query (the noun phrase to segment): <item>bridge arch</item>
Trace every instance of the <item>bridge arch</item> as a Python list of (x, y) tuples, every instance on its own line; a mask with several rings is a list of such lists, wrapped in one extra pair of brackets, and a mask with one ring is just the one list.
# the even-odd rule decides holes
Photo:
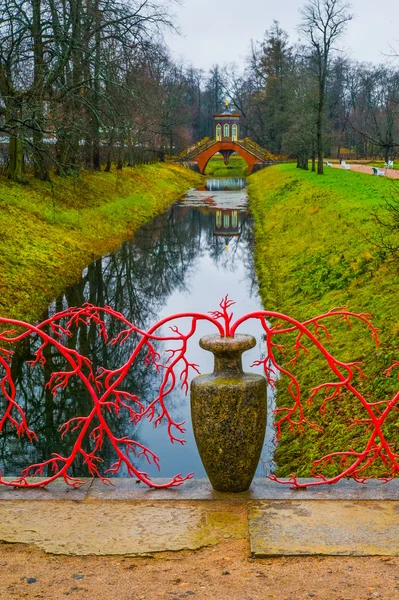
[(203, 174), (209, 161), (215, 154), (224, 150), (229, 150), (238, 153), (247, 163), (250, 173), (252, 173), (255, 164), (261, 162), (258, 158), (239, 143), (231, 141), (231, 142), (218, 141), (205, 149), (193, 158), (193, 161), (197, 162), (201, 174)]

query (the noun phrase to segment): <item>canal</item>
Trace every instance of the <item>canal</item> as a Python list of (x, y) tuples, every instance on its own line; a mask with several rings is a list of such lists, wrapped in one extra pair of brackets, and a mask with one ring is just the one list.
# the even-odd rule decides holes
[[(206, 312), (217, 309), (220, 301), (227, 293), (235, 302), (233, 309), (236, 316), (261, 308), (253, 262), (253, 222), (249, 211), (245, 179), (208, 179), (203, 187), (191, 191), (166, 212), (138, 230), (132, 239), (122, 244), (118, 250), (88, 265), (84, 270), (78, 283), (68, 288), (49, 306), (43, 319), (60, 310), (88, 302), (99, 306), (110, 305), (142, 329), (147, 329), (158, 320), (172, 314), (187, 311)], [(25, 409), (30, 425), (38, 435), (38, 441), (31, 444), (24, 439), (18, 439), (14, 432), (6, 431), (0, 441), (0, 471), (7, 476), (17, 475), (28, 464), (48, 459), (52, 452), (68, 452), (74, 439), (70, 436), (60, 439), (59, 426), (73, 416), (87, 413), (92, 402), (78, 380), (54, 397), (45, 385), (51, 369), (58, 369), (57, 357), (50, 352), (45, 369), (27, 367), (26, 361), (33, 356), (34, 342), (29, 341), (17, 348), (13, 366), (20, 401)], [(196, 477), (205, 477), (205, 472), (196, 448), (191, 426), (189, 398), (178, 388), (168, 399), (168, 406), (174, 420), (186, 422), (185, 445), (171, 444), (164, 424), (155, 429), (152, 422), (144, 421), (135, 426), (122, 418), (114, 425), (122, 435), (128, 435), (148, 447), (160, 457), (161, 470), (138, 460), (136, 465), (152, 476), (169, 477), (194, 471)], [(112, 347), (103, 343), (94, 330), (81, 327), (69, 343), (92, 360), (95, 367), (101, 365), (116, 369), (125, 360), (129, 347)], [(159, 380), (157, 373), (145, 367), (142, 361), (137, 361), (128, 376), (126, 384), (131, 392), (138, 395), (144, 403), (153, 399)], [(272, 394), (268, 392), (268, 424), (265, 442), (257, 476), (263, 476), (273, 470), (274, 437), (272, 423)], [(198, 364), (201, 373), (212, 372), (213, 356), (198, 347), (199, 336), (212, 332), (203, 322), (189, 344), (189, 361)], [(263, 354), (262, 338), (258, 323), (245, 325), (245, 333), (251, 333), (258, 339), (257, 347), (243, 355), (245, 370)], [(105, 445), (103, 451), (104, 471), (112, 464), (114, 457), (111, 449)], [(71, 469), (74, 476), (86, 476), (87, 472), (84, 465), (78, 462)], [(126, 472), (120, 470), (118, 476), (126, 476)]]

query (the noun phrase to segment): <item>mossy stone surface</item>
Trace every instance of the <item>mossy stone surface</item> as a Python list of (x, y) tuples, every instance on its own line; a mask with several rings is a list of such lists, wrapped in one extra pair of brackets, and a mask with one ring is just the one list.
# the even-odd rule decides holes
[(266, 425), (266, 379), (259, 375), (242, 372), (241, 354), (255, 345), (256, 340), (251, 336), (241, 334), (231, 338), (223, 338), (219, 336), (206, 336), (200, 339), (200, 346), (213, 352), (215, 356), (215, 369), (213, 373), (194, 378), (191, 385), (191, 411), (194, 433), (199, 452), (206, 471), (213, 487), (216, 491), (237, 493), (245, 491), (249, 488), (258, 464), (263, 445)]

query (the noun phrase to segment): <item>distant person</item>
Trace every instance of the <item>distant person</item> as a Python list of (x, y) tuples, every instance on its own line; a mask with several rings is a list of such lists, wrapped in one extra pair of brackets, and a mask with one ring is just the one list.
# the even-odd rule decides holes
[(341, 154), (340, 153), (338, 157), (339, 159), (339, 163), (342, 164), (342, 162), (343, 158)]

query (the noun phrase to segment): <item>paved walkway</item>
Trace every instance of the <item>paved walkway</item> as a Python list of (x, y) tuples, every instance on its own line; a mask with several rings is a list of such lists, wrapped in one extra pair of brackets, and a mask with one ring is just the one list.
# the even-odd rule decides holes
[[(373, 175), (373, 171), (371, 166), (367, 165), (348, 163), (350, 166), (350, 170), (353, 171), (360, 172), (366, 174)], [(385, 176), (392, 179), (399, 179), (399, 170), (391, 169), (381, 169), (385, 172)], [(342, 165), (334, 163), (333, 162), (332, 167), (335, 168), (344, 170), (343, 169)]]
[(294, 490), (267, 480), (255, 480), (248, 493), (230, 495), (214, 492), (207, 480), (193, 480), (178, 488), (163, 490), (145, 488), (131, 480), (117, 479), (115, 487), (106, 487), (97, 480), (87, 480), (87, 485), (79, 490), (70, 489), (61, 482), (55, 482), (47, 490), (0, 488), (0, 542), (31, 544), (48, 553), (71, 555), (147, 555), (165, 551), (194, 550), (232, 540), (249, 540), (252, 557), (304, 555), (399, 556), (399, 480), (384, 485), (376, 481), (364, 486), (347, 480), (333, 486)]

